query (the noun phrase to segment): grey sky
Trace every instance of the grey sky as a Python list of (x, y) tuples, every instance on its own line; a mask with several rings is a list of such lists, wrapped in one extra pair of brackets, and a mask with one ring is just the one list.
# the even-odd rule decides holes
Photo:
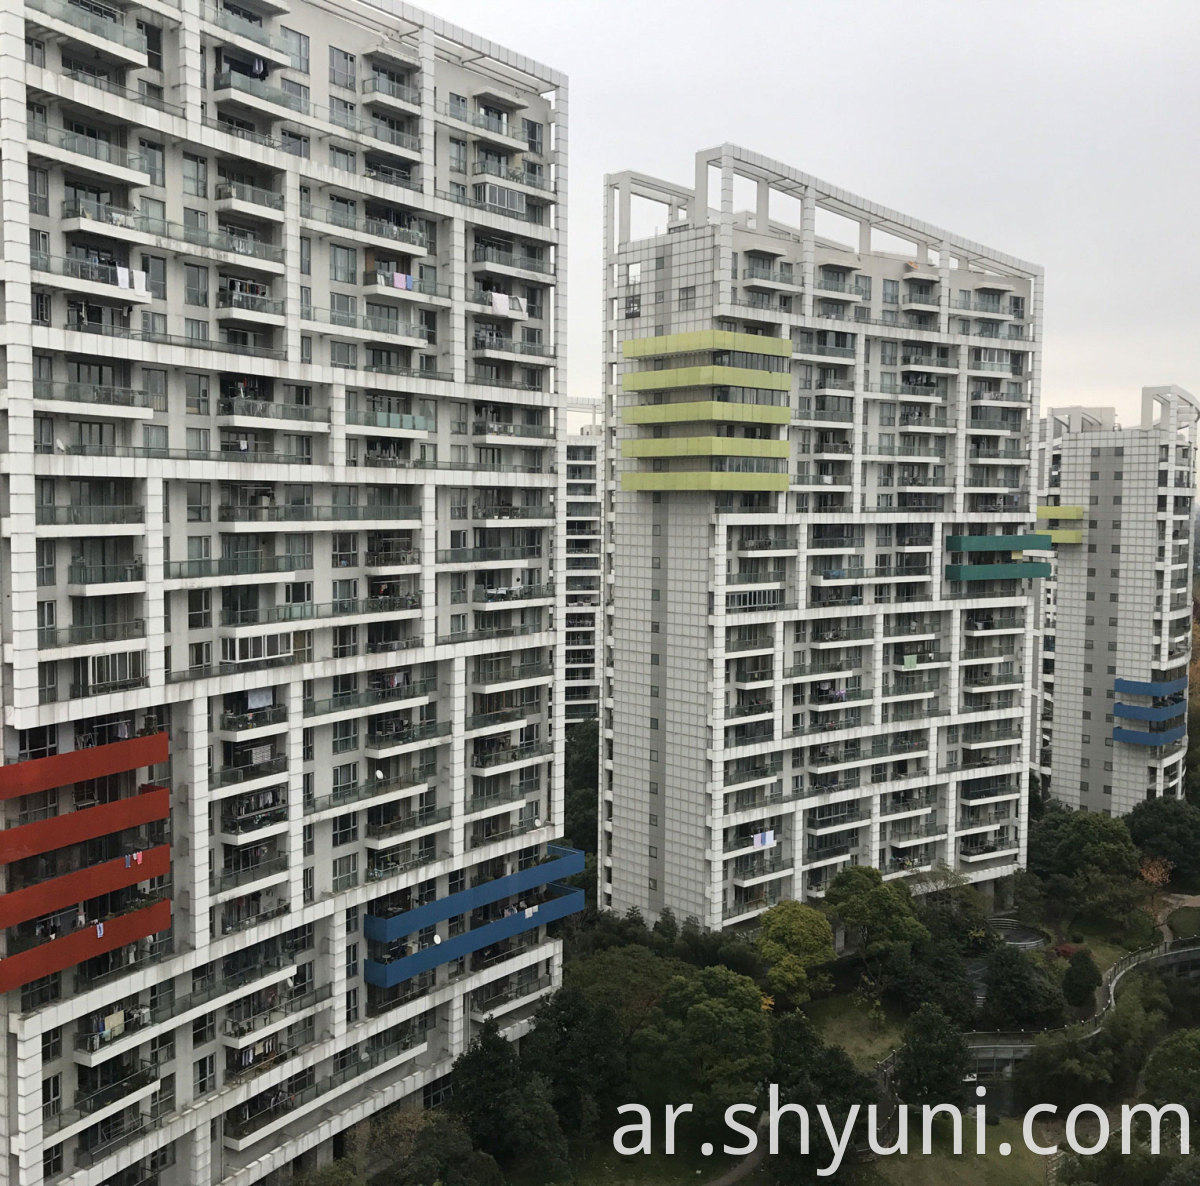
[(888, 205), (1044, 266), (1048, 277), (1042, 404), (1112, 404), (1132, 421), (1140, 386), (1173, 382), (1200, 393), (1200, 236), (1197, 232), (1200, 2), (1109, 3), (1088, 0), (922, 0), (910, 2), (815, 0), (427, 0), (420, 6), (570, 75), (570, 388), (572, 396), (593, 396), (600, 382), (600, 224), (602, 175), (630, 168), (689, 184), (694, 151), (730, 140)]

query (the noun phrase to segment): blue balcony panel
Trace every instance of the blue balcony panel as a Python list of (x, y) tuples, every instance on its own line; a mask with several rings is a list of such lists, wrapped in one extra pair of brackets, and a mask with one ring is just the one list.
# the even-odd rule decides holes
[(370, 942), (393, 943), (415, 932), (457, 915), (468, 913), (476, 908), (531, 889), (581, 873), (584, 869), (584, 855), (581, 851), (548, 844), (547, 851), (551, 859), (512, 874), (497, 878), (430, 902), (403, 913), (387, 916), (370, 913), (375, 907), (369, 906), (364, 925), (365, 936)]
[(1171, 729), (1159, 732), (1147, 732), (1135, 731), (1114, 726), (1113, 735), (1114, 740), (1140, 746), (1155, 747), (1165, 746), (1183, 738), (1186, 734), (1186, 723)]
[(1185, 715), (1187, 711), (1187, 701), (1181, 698), (1180, 702), (1159, 707), (1134, 705), (1129, 705), (1119, 702), (1114, 705), (1114, 713), (1116, 717), (1147, 722), (1162, 722)]
[(1187, 689), (1189, 679), (1185, 676), (1179, 679), (1165, 682), (1151, 682), (1117, 678), (1114, 682), (1114, 690), (1118, 693), (1147, 696), (1160, 697), (1170, 696)]
[(585, 903), (585, 891), (556, 884), (549, 886), (552, 896), (548, 901), (455, 936), (439, 944), (435, 944), (409, 955), (387, 962), (370, 959), (365, 960), (364, 974), (367, 983), (378, 987), (391, 988), (436, 967), (583, 910)]

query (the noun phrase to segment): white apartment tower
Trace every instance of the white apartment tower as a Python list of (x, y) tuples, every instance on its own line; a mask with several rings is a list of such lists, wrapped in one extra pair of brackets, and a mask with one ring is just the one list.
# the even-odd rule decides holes
[(598, 717), (600, 695), (599, 667), (603, 657), (597, 654), (603, 643), (602, 574), (602, 526), (603, 436), (598, 426), (590, 426), (581, 433), (567, 437), (566, 486), (565, 494), (566, 544), (565, 573), (566, 617), (564, 702), (567, 723)]
[(1187, 690), (1192, 628), (1191, 558), (1197, 427), (1200, 400), (1176, 386), (1143, 388), (1141, 424), (1122, 430), (1112, 408), (1051, 408), (1040, 424), (1037, 460), (1040, 528), (1048, 529), (1053, 543), (1052, 578), (1043, 584), (1042, 669), (1031, 730), (1040, 731), (1040, 747), (1033, 755), (1043, 791), (1071, 807), (1121, 816), (1147, 798), (1182, 795), (1187, 736)]
[[(1050, 546), (1033, 532), (1029, 429), (1038, 406), (1042, 271), (1036, 266), (908, 217), (746, 150), (728, 145), (698, 154), (692, 189), (627, 172), (606, 179), (606, 418), (611, 429), (609, 567), (611, 657), (603, 704), (601, 901), (619, 911), (636, 906), (652, 919), (666, 908), (714, 928), (745, 922), (778, 899), (820, 896), (836, 871), (858, 862), (900, 878), (945, 864), (984, 884), (1015, 871), (1022, 859), (1037, 580), (1049, 566), (1022, 553)], [(658, 231), (635, 236), (632, 219), (657, 210)]]
[(562, 492), (566, 79), (526, 58), (391, 0), (13, 0), (0, 15), (0, 211), (3, 239), (3, 471), (0, 488), (4, 719), (0, 1006), (4, 1013), (4, 1181), (16, 1186), (250, 1183), (327, 1157), (337, 1134), (390, 1102), (437, 1100), (451, 1062), (490, 1012), (515, 1036), (559, 973), (560, 947), (545, 925), (582, 905), (560, 879), (583, 868), (579, 855), (549, 846), (561, 819), (562, 534), (554, 523)]

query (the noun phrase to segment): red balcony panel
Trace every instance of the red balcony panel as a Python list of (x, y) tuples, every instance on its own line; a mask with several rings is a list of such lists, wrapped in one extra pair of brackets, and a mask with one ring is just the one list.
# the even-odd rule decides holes
[(0, 960), (0, 992), (6, 992), (58, 971), (77, 966), (96, 956), (166, 930), (171, 926), (171, 904), (168, 899), (103, 923), (103, 936), (97, 936), (97, 927), (88, 927)]
[(104, 893), (168, 874), (170, 869), (170, 846), (166, 844), (144, 851), (140, 864), (122, 857), (54, 878), (30, 887), (0, 895), (0, 928), (6, 928), (79, 903)]
[(21, 859), (167, 818), (170, 813), (170, 788), (147, 784), (140, 794), (114, 802), (74, 811), (46, 819), (0, 831), (0, 865), (5, 865)]
[(112, 774), (130, 771), (164, 762), (168, 756), (168, 734), (163, 731), (149, 735), (78, 750), (63, 754), (16, 763), (0, 767), (0, 801)]

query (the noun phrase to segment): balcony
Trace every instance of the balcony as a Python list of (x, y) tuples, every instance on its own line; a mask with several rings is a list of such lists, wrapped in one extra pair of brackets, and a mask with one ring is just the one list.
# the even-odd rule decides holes
[[(39, 120), (30, 120), (28, 124), (28, 136), (31, 141), (43, 144), (71, 155), (71, 158), (84, 158), (79, 164), (87, 173), (138, 186), (145, 185), (145, 175), (141, 169), (141, 158), (122, 147), (96, 137), (51, 127)], [(31, 147), (30, 156), (40, 155), (35, 147)]]
[[(28, 7), (55, 21), (60, 22), (100, 40), (105, 51), (113, 54), (129, 65), (146, 67), (146, 38), (138, 29), (124, 26), (123, 14), (97, 4), (89, 7), (62, 0), (27, 0)], [(88, 39), (81, 38), (86, 44), (93, 45)]]
[(143, 563), (139, 560), (127, 563), (91, 564), (83, 562), (72, 562), (68, 567), (68, 584), (84, 586), (107, 584), (125, 584), (145, 582), (145, 568)]
[[(386, 962), (368, 958), (364, 970), (364, 978), (369, 985), (385, 988), (392, 987), (432, 969), (535, 930), (544, 925), (582, 911), (584, 907), (584, 891), (553, 882), (537, 879), (519, 893), (544, 886), (540, 900), (510, 915), (463, 932), (442, 942)], [(510, 878), (501, 878), (482, 888), (490, 895), (495, 893), (495, 887)], [(398, 921), (418, 912), (414, 911), (388, 920), (388, 931)], [(368, 914), (366, 925), (367, 938), (371, 938), (371, 923), (381, 921)], [(455, 898), (475, 894), (476, 890), (467, 890), (450, 897)], [(495, 902), (509, 894), (486, 897), (486, 902)], [(525, 872), (544, 878), (538, 871), (541, 866)], [(511, 878), (522, 879), (526, 874), (513, 874)], [(412, 932), (398, 932), (398, 939)]]
[(137, 525), (144, 523), (145, 511), (143, 506), (130, 504), (112, 505), (53, 505), (41, 504), (35, 508), (35, 520), (38, 525), (59, 526)]
[[(290, 118), (290, 113), (309, 114), (310, 106), (307, 98), (292, 94), (245, 74), (229, 70), (216, 73), (213, 84), (214, 98), (218, 102), (232, 99), (256, 109), (258, 101), (285, 110), (284, 118)], [(247, 99), (255, 99), (256, 103), (245, 104)]]

